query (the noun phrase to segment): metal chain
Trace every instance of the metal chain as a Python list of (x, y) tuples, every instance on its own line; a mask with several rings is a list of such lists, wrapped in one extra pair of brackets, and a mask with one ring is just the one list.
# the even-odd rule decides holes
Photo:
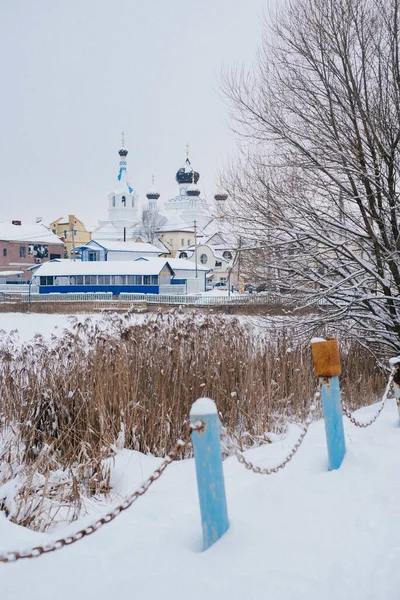
[(343, 412), (348, 419), (356, 426), (362, 428), (366, 428), (373, 424), (377, 419), (381, 413), (385, 405), (389, 395), (389, 393), (393, 388), (394, 383), (394, 379), (395, 369), (391, 373), (391, 374), (383, 396), (381, 400), (381, 405), (374, 416), (367, 422), (363, 422), (359, 421), (354, 417), (346, 404), (342, 401), (342, 406)]
[(239, 463), (243, 464), (249, 470), (257, 474), (265, 474), (269, 475), (277, 472), (285, 467), (292, 459), (299, 449), (307, 433), (312, 420), (312, 413), (316, 410), (318, 400), (319, 402), (321, 391), (321, 383), (319, 383), (317, 391), (314, 396), (314, 399), (309, 409), (309, 412), (307, 417), (303, 424), (303, 429), (296, 443), (283, 461), (274, 467), (266, 468), (262, 468), (253, 464), (252, 462), (246, 459), (244, 455), (238, 452), (234, 452)]
[(198, 421), (194, 424), (189, 426), (188, 431), (184, 439), (179, 439), (176, 443), (172, 451), (164, 460), (161, 464), (138, 489), (126, 497), (124, 501), (112, 510), (92, 524), (78, 531), (72, 535), (57, 540), (49, 544), (41, 546), (37, 546), (25, 551), (10, 551), (0, 555), (0, 563), (8, 563), (15, 562), (20, 559), (35, 558), (45, 554), (50, 553), (72, 544), (98, 531), (104, 525), (111, 522), (124, 511), (128, 509), (139, 497), (143, 496), (154, 482), (159, 479), (166, 469), (178, 456), (190, 441), (192, 431), (200, 431), (204, 429), (204, 422)]

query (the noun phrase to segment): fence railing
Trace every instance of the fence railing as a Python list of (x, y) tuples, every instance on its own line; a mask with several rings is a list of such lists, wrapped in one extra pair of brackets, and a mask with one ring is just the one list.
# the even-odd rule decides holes
[[(289, 307), (290, 301), (274, 294), (233, 294), (229, 296), (221, 295), (187, 295), (183, 293), (175, 293), (184, 291), (184, 286), (174, 285), (163, 289), (163, 293), (158, 294), (126, 293), (122, 292), (119, 296), (113, 296), (111, 292), (52, 293), (39, 294), (36, 286), (27, 291), (19, 289), (23, 286), (8, 286), (4, 292), (0, 289), (0, 301), (17, 302), (89, 302), (106, 301), (140, 303), (175, 305), (203, 306), (226, 305), (258, 305), (277, 304)], [(164, 293), (168, 291), (172, 293)]]
[[(215, 403), (210, 398), (200, 398), (191, 406), (189, 431), (185, 439), (177, 441), (173, 450), (150, 477), (136, 490), (129, 495), (117, 506), (92, 524), (67, 537), (59, 539), (44, 546), (37, 546), (24, 551), (19, 550), (0, 553), (0, 562), (7, 563), (26, 558), (32, 558), (60, 549), (96, 532), (99, 528), (115, 519), (120, 513), (130, 507), (139, 497), (144, 495), (152, 484), (162, 475), (169, 464), (178, 457), (179, 452), (191, 441), (193, 446), (197, 480), (203, 538), (203, 550), (207, 549), (219, 539), (229, 528), (229, 523), (222, 460), (219, 417)], [(235, 455), (240, 463), (255, 473), (268, 475), (276, 473), (287, 465), (299, 449), (309, 429), (312, 419), (312, 414), (316, 407), (316, 400), (321, 399), (327, 443), (328, 463), (328, 470), (340, 469), (346, 450), (343, 421), (343, 415), (338, 376), (341, 372), (339, 351), (336, 339), (324, 340), (319, 338), (312, 340), (312, 350), (315, 374), (319, 379), (319, 388), (309, 408), (308, 417), (302, 425), (302, 431), (297, 441), (285, 459), (277, 466), (270, 468), (262, 468), (253, 464), (237, 451)], [(370, 426), (381, 413), (392, 387), (397, 401), (397, 405), (400, 413), (400, 356), (390, 361), (392, 371), (379, 408), (375, 416), (368, 422), (360, 422), (344, 409), (345, 413), (353, 424), (360, 427)]]

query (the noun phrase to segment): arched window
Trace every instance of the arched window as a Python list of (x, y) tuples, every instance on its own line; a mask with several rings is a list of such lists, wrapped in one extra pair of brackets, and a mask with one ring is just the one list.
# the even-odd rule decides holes
[(200, 258), (200, 262), (203, 264), (206, 264), (208, 260), (208, 258), (206, 254), (201, 254)]
[(115, 207), (116, 201), (115, 196), (113, 196), (112, 199), (112, 206)]
[(122, 205), (125, 206), (126, 206), (126, 197), (124, 196), (122, 196)]
[(179, 256), (179, 258), (183, 259), (187, 259), (188, 256), (186, 252), (181, 252)]

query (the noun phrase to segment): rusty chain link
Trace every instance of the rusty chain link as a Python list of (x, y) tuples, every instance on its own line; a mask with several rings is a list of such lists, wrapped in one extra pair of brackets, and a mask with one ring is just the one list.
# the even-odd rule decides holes
[(204, 422), (198, 421), (194, 424), (189, 426), (188, 431), (184, 439), (179, 439), (170, 454), (165, 458), (161, 464), (138, 489), (125, 498), (125, 500), (112, 510), (92, 524), (78, 531), (74, 534), (57, 540), (47, 545), (37, 546), (25, 551), (9, 551), (4, 554), (0, 553), (0, 563), (8, 563), (15, 562), (20, 559), (35, 558), (45, 554), (50, 553), (72, 544), (97, 531), (104, 525), (111, 522), (124, 511), (128, 509), (139, 497), (143, 496), (154, 482), (159, 479), (166, 469), (178, 456), (191, 440), (190, 436), (193, 431), (200, 431), (204, 429)]
[(367, 422), (362, 422), (357, 420), (352, 414), (350, 410), (346, 404), (342, 401), (342, 406), (343, 412), (350, 422), (356, 426), (362, 428), (366, 428), (373, 424), (377, 419), (381, 413), (385, 405), (389, 395), (390, 390), (393, 390), (395, 369), (393, 369), (390, 376), (383, 396), (381, 400), (381, 405), (374, 416)]
[(239, 463), (243, 464), (249, 470), (257, 474), (265, 474), (269, 475), (277, 472), (285, 467), (292, 459), (299, 449), (307, 433), (312, 420), (312, 413), (316, 410), (318, 402), (320, 398), (321, 383), (319, 383), (317, 391), (314, 396), (314, 400), (310, 406), (308, 415), (303, 424), (303, 429), (296, 443), (282, 462), (274, 467), (267, 468), (262, 468), (254, 464), (250, 461), (246, 459), (244, 455), (238, 452), (234, 452)]

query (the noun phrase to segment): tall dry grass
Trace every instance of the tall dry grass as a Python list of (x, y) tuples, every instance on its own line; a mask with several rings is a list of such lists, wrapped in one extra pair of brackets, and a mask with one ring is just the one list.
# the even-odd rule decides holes
[[(192, 402), (198, 397), (207, 395), (216, 401), (223, 426), (241, 448), (268, 441), (268, 432), (282, 430), (288, 420), (302, 420), (316, 388), (309, 346), (295, 341), (286, 331), (267, 336), (256, 335), (237, 319), (176, 310), (150, 315), (143, 324), (133, 324), (130, 312), (123, 316), (108, 314), (100, 323), (89, 319), (49, 341), (38, 335), (31, 343), (19, 345), (11, 335), (0, 346), (0, 421), (3, 425), (3, 451), (0, 445), (0, 485), (25, 469), (20, 485), (18, 510), (13, 513), (3, 499), (3, 507), (15, 521), (36, 528), (44, 528), (50, 519), (42, 517), (43, 508), (52, 497), (73, 507), (73, 517), (79, 514), (83, 497), (109, 491), (110, 465), (103, 461), (119, 448), (125, 447), (160, 456), (165, 455), (184, 432)], [(353, 343), (342, 344), (343, 375), (342, 388), (349, 404), (355, 408), (377, 399), (382, 392), (385, 378), (370, 354)]]

